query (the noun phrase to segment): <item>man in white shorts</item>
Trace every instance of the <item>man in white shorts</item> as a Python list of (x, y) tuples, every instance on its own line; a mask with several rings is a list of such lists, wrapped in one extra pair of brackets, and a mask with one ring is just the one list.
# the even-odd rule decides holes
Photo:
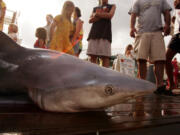
[[(154, 63), (155, 67), (154, 71), (156, 80), (157, 90), (154, 92), (161, 95), (163, 90), (164, 91), (165, 91), (165, 87), (163, 81), (163, 77), (165, 61), (166, 59), (165, 54), (165, 50), (164, 37), (165, 36), (169, 35), (170, 31), (170, 24), (171, 18), (170, 14), (171, 8), (167, 2), (166, 0), (134, 0), (133, 3), (132, 7), (130, 11), (131, 16), (130, 35), (131, 37), (135, 38), (135, 46), (137, 50), (138, 70), (139, 78), (144, 79), (146, 79), (147, 67), (147, 60)], [(165, 26), (163, 28), (161, 16), (163, 13), (165, 22)], [(136, 18), (138, 18), (137, 30), (135, 27), (136, 22)], [(162, 32), (165, 32), (163, 37)]]

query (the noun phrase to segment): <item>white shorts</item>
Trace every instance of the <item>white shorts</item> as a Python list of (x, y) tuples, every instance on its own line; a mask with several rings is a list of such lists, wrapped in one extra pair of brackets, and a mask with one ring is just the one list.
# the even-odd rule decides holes
[(104, 39), (95, 39), (97, 40), (92, 39), (90, 40), (89, 40), (87, 52), (87, 55), (91, 55), (102, 56), (110, 57), (111, 55), (111, 44), (108, 40)]
[(165, 47), (164, 38), (162, 34), (162, 32), (150, 32), (148, 33), (138, 34), (135, 39), (135, 52), (137, 49), (137, 59), (148, 60), (148, 59), (153, 62), (156, 61), (165, 61), (166, 59), (165, 55), (166, 51)]

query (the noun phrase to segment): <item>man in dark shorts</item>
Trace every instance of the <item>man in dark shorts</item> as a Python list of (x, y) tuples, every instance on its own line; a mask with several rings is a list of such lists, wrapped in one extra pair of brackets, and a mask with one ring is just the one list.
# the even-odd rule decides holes
[(175, 20), (174, 33), (175, 33), (170, 42), (168, 46), (168, 49), (166, 53), (166, 70), (169, 81), (169, 88), (164, 92), (170, 94), (168, 95), (173, 95), (172, 90), (175, 89), (175, 84), (173, 78), (173, 67), (172, 63), (171, 63), (174, 56), (178, 53), (180, 53), (180, 0), (176, 0), (174, 1), (175, 11)]

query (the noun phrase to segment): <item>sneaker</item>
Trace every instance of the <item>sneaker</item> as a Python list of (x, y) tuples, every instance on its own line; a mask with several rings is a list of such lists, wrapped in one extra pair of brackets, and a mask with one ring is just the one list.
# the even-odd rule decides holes
[(157, 88), (154, 92), (155, 94), (159, 95), (164, 94), (164, 93), (166, 90), (166, 86), (164, 85), (162, 86)]
[(172, 90), (165, 90), (163, 94), (169, 96), (175, 96), (177, 95), (173, 93)]

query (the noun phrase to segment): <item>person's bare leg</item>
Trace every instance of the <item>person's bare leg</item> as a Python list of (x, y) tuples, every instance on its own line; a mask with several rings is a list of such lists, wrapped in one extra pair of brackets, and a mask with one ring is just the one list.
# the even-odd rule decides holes
[(93, 55), (90, 55), (91, 58), (90, 59), (91, 62), (97, 64), (97, 56)]
[(155, 64), (154, 71), (156, 82), (157, 88), (163, 86), (164, 84), (163, 80), (164, 72), (165, 61), (156, 61)]
[(77, 54), (74, 55), (77, 57), (79, 57), (79, 55)]
[(142, 79), (146, 80), (147, 68), (147, 60), (145, 60), (139, 59), (138, 62), (138, 76), (141, 80)]
[(110, 58), (108, 57), (102, 57), (103, 65), (104, 67), (109, 68), (110, 64)]
[(169, 81), (169, 89), (174, 89), (175, 88), (175, 84), (173, 78), (173, 67), (172, 62), (171, 64), (173, 57), (178, 53), (172, 50), (173, 49), (168, 49), (166, 53), (166, 63), (165, 68), (166, 66), (166, 71)]
[(81, 52), (81, 50), (79, 50), (78, 54), (77, 52), (77, 57), (79, 57)]

